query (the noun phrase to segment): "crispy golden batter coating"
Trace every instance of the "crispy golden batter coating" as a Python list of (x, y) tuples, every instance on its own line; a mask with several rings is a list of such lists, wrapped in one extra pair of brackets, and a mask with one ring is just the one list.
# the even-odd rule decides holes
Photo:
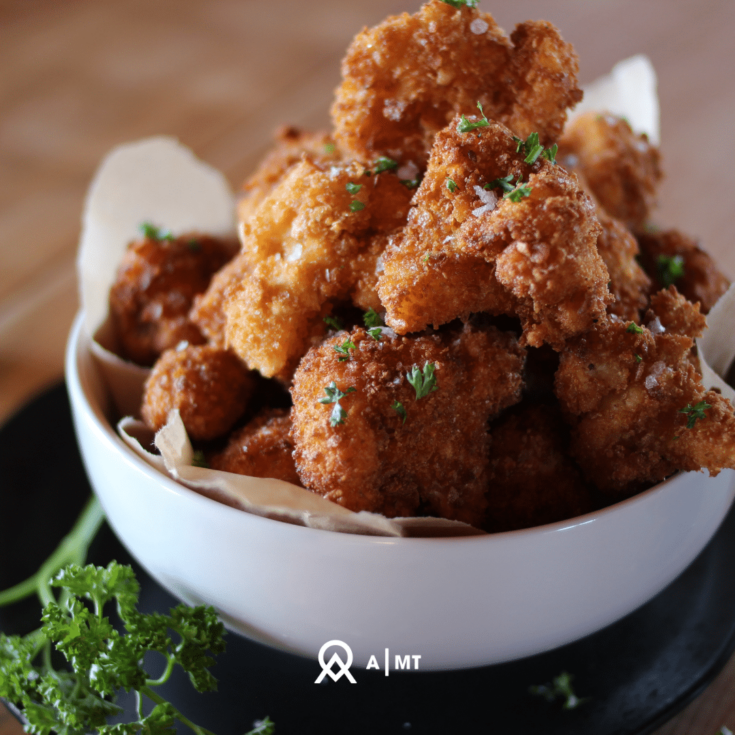
[[(496, 122), (467, 133), (459, 133), (457, 118), (437, 135), (426, 175), (414, 198), (407, 226), (394, 237), (383, 258), (383, 270), (377, 287), (387, 313), (387, 323), (399, 333), (418, 331), (481, 311), (521, 317), (525, 341), (534, 346), (547, 342), (560, 349), (566, 339), (587, 329), (601, 315), (612, 298), (607, 289), (609, 275), (596, 247), (600, 228), (591, 199), (578, 187), (576, 178), (541, 156), (532, 166), (524, 162), (525, 155), (508, 129)], [(496, 182), (510, 175), (515, 185), (519, 175), (530, 192), (518, 201), (503, 197), (503, 189)]]
[(195, 296), (206, 289), (213, 274), (231, 258), (236, 248), (235, 243), (197, 234), (187, 234), (174, 239), (148, 237), (132, 242), (125, 253), (118, 269), (116, 280), (110, 290), (110, 312), (120, 343), (122, 356), (141, 365), (152, 365), (164, 350), (174, 347), (183, 340), (195, 345), (204, 341), (197, 327), (188, 319), (188, 313)]
[(649, 142), (646, 135), (636, 135), (625, 120), (610, 114), (587, 112), (569, 122), (559, 143), (559, 160), (569, 169), (579, 171), (604, 209), (612, 216), (621, 220), (632, 229), (643, 225), (656, 201), (657, 187), (662, 177), (659, 149)]
[(255, 477), (279, 479), (297, 485), (301, 485), (292, 455), (293, 445), (290, 435), (291, 421), (288, 410), (283, 409), (265, 409), (245, 426), (232, 433), (225, 448), (209, 457), (209, 466), (213, 469)]
[(227, 319), (226, 342), (248, 365), (268, 377), (276, 376), (288, 380), (301, 356), (326, 333), (323, 318), (331, 312), (335, 304), (355, 297), (361, 304), (379, 305), (377, 298), (369, 296), (379, 254), (389, 233), (404, 223), (412, 194), (391, 171), (367, 177), (363, 165), (354, 162), (325, 168), (304, 156), (263, 201), (249, 222), (249, 234), (243, 244), (243, 256), (253, 267), (248, 277), (232, 290), (224, 306)]
[[(362, 329), (340, 333), (306, 354), (294, 376), (292, 421), (297, 470), (305, 486), (354, 511), (369, 510), (391, 517), (424, 514), (458, 520), (480, 526), (484, 517), (489, 445), (487, 421), (520, 399), (524, 353), (513, 336), (490, 327), (481, 331), (466, 325), (463, 330), (418, 337), (401, 337), (384, 328), (379, 342)], [(426, 365), (434, 365), (437, 389), (420, 398), (406, 377), (415, 367), (428, 377)], [(332, 384), (344, 395), (337, 403), (323, 404)], [(345, 362), (334, 348), (343, 346), (348, 338), (354, 346)]]
[(206, 345), (200, 345), (165, 351), (156, 363), (145, 385), (141, 416), (150, 430), (157, 431), (166, 424), (171, 409), (178, 409), (189, 436), (193, 440), (210, 440), (226, 434), (238, 418), (243, 414), (254, 385), (253, 379), (241, 362), (230, 352)]
[[(699, 375), (689, 359), (694, 337), (699, 335), (702, 324), (698, 309), (673, 290), (667, 294), (654, 297), (651, 302), (657, 307), (673, 307), (673, 317), (661, 313), (638, 333), (628, 324), (614, 317), (605, 319), (562, 354), (556, 380), (556, 393), (573, 426), (571, 452), (582, 468), (588, 480), (613, 497), (625, 497), (678, 471), (707, 469), (713, 476), (726, 467), (735, 467), (735, 418), (731, 404), (716, 392), (704, 390)], [(666, 322), (672, 326), (672, 331), (665, 331)], [(677, 333), (684, 328), (689, 334)]]
[[(675, 229), (666, 231), (640, 232), (637, 236), (641, 251), (641, 261), (646, 271), (653, 281), (656, 288), (663, 288), (673, 283), (686, 298), (693, 302), (699, 302), (703, 314), (708, 313), (730, 285), (729, 280), (719, 270), (711, 257), (699, 247), (698, 242)], [(679, 266), (671, 267), (672, 259), (678, 259)]]
[(566, 117), (566, 109), (580, 100), (583, 94), (577, 87), (578, 60), (571, 46), (563, 41), (556, 28), (545, 21), (519, 23), (510, 40), (489, 14), (465, 7), (458, 9), (438, 0), (429, 1), (414, 15), (392, 16), (371, 30), (365, 29), (355, 37), (342, 63), (342, 79), (332, 110), (336, 140), (354, 157), (367, 163), (382, 154), (423, 167), (433, 143), (433, 137), (456, 113), (473, 113), (479, 100), (487, 117), (501, 121), (524, 139), (532, 132), (538, 132), (543, 143), (551, 143), (560, 136)]
[(490, 473), (487, 497), (488, 506), (485, 530), (492, 532), (508, 531), (550, 523), (584, 514), (592, 509), (590, 493), (577, 466), (567, 454), (565, 445), (568, 432), (561, 419), (558, 410), (544, 404), (535, 405), (526, 403), (501, 418), (491, 426)]
[(606, 265), (610, 278), (608, 288), (616, 300), (608, 306), (608, 313), (617, 315), (624, 320), (633, 320), (638, 322), (643, 311), (646, 307), (651, 286), (651, 281), (638, 263), (639, 248), (636, 239), (620, 220), (610, 217), (603, 209), (598, 208), (597, 213), (602, 229), (597, 241), (598, 251)]
[(276, 131), (274, 148), (263, 159), (254, 173), (244, 182), (238, 202), (238, 218), (242, 225), (246, 225), (258, 206), (291, 167), (300, 161), (305, 152), (311, 159), (323, 164), (338, 163), (341, 159), (341, 155), (329, 133), (325, 132), (310, 133), (292, 126), (283, 126)]

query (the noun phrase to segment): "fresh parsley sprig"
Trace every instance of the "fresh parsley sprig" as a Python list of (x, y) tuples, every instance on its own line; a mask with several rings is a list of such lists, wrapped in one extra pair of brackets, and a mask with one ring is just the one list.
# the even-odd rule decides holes
[(379, 174), (383, 172), (396, 169), (398, 167), (398, 163), (394, 160), (388, 157), (382, 156), (377, 159), (374, 163), (374, 173)]
[(455, 193), (457, 189), (457, 185), (455, 181), (451, 178), (447, 178), (446, 181), (446, 187), (449, 191), (451, 193)]
[(682, 256), (678, 255), (671, 256), (665, 255), (659, 255), (656, 262), (658, 274), (661, 281), (666, 288), (674, 284), (685, 276), (684, 260)]
[(580, 699), (575, 693), (572, 687), (573, 676), (566, 672), (562, 672), (549, 683), (541, 685), (534, 685), (529, 687), (529, 693), (535, 696), (541, 696), (548, 702), (553, 702), (560, 698), (563, 699), (562, 708), (567, 710), (574, 709), (586, 702), (589, 698)]
[(545, 149), (539, 142), (539, 136), (537, 132), (532, 132), (525, 141), (515, 135), (513, 138), (517, 145), (516, 152), (523, 152), (525, 155), (524, 162), (532, 166), (541, 156), (554, 164), (556, 163), (556, 155), (558, 151), (558, 145), (554, 144), (549, 149)]
[(440, 0), (444, 3), (456, 8), (466, 7), (472, 9), (477, 8), (478, 0)]
[(626, 332), (636, 334), (643, 334), (643, 328), (637, 325), (631, 321), (626, 328)]
[(146, 238), (159, 241), (164, 240), (173, 240), (174, 236), (170, 231), (161, 229), (161, 228), (149, 222), (144, 222), (139, 225), (139, 229), (142, 235)]
[(348, 388), (343, 393), (337, 386), (334, 380), (328, 385), (324, 389), (326, 395), (318, 400), (318, 402), (325, 405), (334, 404), (334, 407), (330, 416), (330, 426), (335, 427), (344, 423), (347, 413), (338, 402), (347, 395), (357, 390), (353, 387)]
[(483, 188), (487, 190), (495, 188), (501, 188), (505, 192), (512, 192), (515, 186), (512, 184), (513, 176), (512, 172), (505, 177), (499, 178), (485, 184)]
[(490, 123), (484, 113), (481, 103), (478, 100), (477, 106), (482, 116), (480, 120), (475, 121), (471, 121), (464, 115), (461, 116), (460, 121), (457, 126), (457, 131), (460, 133), (466, 133), (482, 127), (488, 127)]
[(382, 328), (384, 324), (383, 320), (380, 315), (371, 308), (363, 315), (363, 321), (369, 335), (376, 341), (380, 341), (382, 336)]
[(407, 413), (405, 408), (402, 403), (401, 403), (396, 400), (394, 400), (392, 407), (396, 412), (402, 419), (402, 424), (405, 424), (407, 417)]
[(426, 396), (430, 393), (438, 389), (435, 373), (436, 364), (427, 362), (422, 370), (419, 366), (414, 365), (409, 373), (407, 373), (407, 380), (414, 388), (416, 395), (416, 401)]
[(350, 360), (350, 355), (349, 350), (353, 350), (356, 349), (356, 346), (348, 337), (342, 345), (334, 345), (333, 348), (340, 356), (338, 359), (339, 362), (344, 362)]
[(706, 417), (705, 411), (711, 408), (712, 406), (704, 401), (702, 401), (693, 406), (689, 404), (684, 408), (677, 411), (688, 416), (686, 428), (691, 429), (693, 428), (698, 420), (704, 420)]

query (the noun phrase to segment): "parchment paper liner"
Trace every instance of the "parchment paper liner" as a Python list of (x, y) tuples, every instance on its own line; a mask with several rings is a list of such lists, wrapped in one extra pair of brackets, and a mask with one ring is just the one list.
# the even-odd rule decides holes
[[(148, 463), (199, 493), (250, 513), (313, 528), (369, 535), (392, 536), (454, 536), (477, 535), (484, 533), (460, 522), (431, 518), (390, 519), (369, 512), (354, 513), (307, 490), (279, 480), (255, 478), (191, 466), (193, 450), (177, 410), (170, 413), (168, 424), (155, 435), (155, 444), (161, 455), (150, 452), (152, 434), (141, 422), (132, 418), (139, 410), (143, 384), (150, 371), (121, 359), (114, 354), (116, 347), (107, 312), (107, 296), (119, 261), (128, 243), (137, 236), (140, 223), (148, 221), (177, 233), (198, 232), (216, 235), (234, 235), (234, 198), (222, 174), (195, 159), (192, 153), (172, 139), (158, 137), (115, 148), (103, 162), (93, 182), (86, 203), (78, 263), (81, 295), (87, 329), (94, 337), (91, 350), (120, 414), (128, 416), (118, 423), (118, 431), (125, 442)], [(645, 132), (654, 143), (659, 140), (655, 71), (646, 57), (638, 56), (618, 63), (610, 73), (586, 89), (586, 102), (575, 110), (597, 109), (625, 116), (637, 132)], [(730, 333), (735, 322), (735, 289), (733, 285), (708, 316), (709, 330), (697, 343), (704, 387), (718, 389), (734, 403), (735, 393), (722, 379), (735, 355), (735, 341)]]

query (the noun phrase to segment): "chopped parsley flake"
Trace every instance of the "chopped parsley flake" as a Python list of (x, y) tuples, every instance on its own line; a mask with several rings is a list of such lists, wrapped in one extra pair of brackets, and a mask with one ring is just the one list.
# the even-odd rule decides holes
[(367, 330), (369, 335), (376, 341), (380, 341), (382, 336), (382, 330), (380, 327), (376, 327)]
[(701, 401), (693, 407), (690, 403), (684, 408), (679, 410), (679, 412), (688, 416), (686, 428), (690, 429), (694, 428), (697, 420), (703, 420), (707, 417), (704, 412), (712, 406), (704, 401)]
[(356, 345), (348, 338), (341, 346), (333, 346), (333, 349), (340, 355), (339, 360), (341, 363), (350, 359), (349, 349), (353, 349), (352, 350), (356, 349)]
[(414, 179), (401, 179), (400, 182), (403, 185), (408, 189), (413, 189), (417, 188), (421, 183), (422, 178), (418, 177)]
[(636, 325), (633, 321), (626, 327), (626, 331), (629, 333), (639, 334), (643, 334), (643, 330), (640, 326)]
[(659, 255), (657, 259), (657, 268), (659, 277), (664, 286), (668, 288), (683, 277), (685, 273), (683, 257), (679, 255), (670, 256), (664, 255)]
[(329, 143), (324, 144), (324, 151), (328, 154), (334, 153), (336, 148), (334, 143), (329, 142)]
[(427, 362), (424, 367), (423, 372), (419, 367), (414, 365), (409, 373), (407, 373), (407, 381), (414, 387), (416, 394), (416, 400), (419, 400), (438, 388), (435, 375), (435, 364)]
[(355, 392), (356, 388), (350, 387), (344, 392), (337, 388), (335, 381), (333, 381), (324, 389), (326, 396), (319, 399), (319, 402), (323, 404), (335, 404), (330, 416), (330, 426), (334, 427), (343, 424), (347, 415), (346, 411), (342, 407), (338, 402), (349, 393)]
[(392, 405), (393, 410), (395, 410), (402, 419), (402, 422), (404, 425), (407, 419), (407, 414), (406, 410), (401, 402), (395, 401)]
[(465, 115), (462, 115), (457, 127), (458, 133), (465, 133), (470, 132), (478, 128), (489, 126), (489, 122), (484, 113), (481, 103), (478, 100), (477, 106), (482, 116), (480, 120), (473, 122), (467, 119)]
[(454, 193), (457, 189), (457, 184), (451, 178), (447, 178), (446, 183), (446, 188), (452, 193)]
[(540, 156), (555, 164), (556, 162), (556, 154), (559, 148), (556, 144), (545, 150), (539, 142), (539, 134), (536, 132), (530, 134), (525, 141), (515, 135), (513, 138), (517, 145), (516, 152), (523, 152), (525, 155), (524, 162), (530, 165), (534, 165)]
[(548, 702), (553, 702), (561, 697), (563, 700), (562, 709), (574, 709), (589, 700), (587, 698), (581, 699), (577, 697), (572, 688), (571, 683), (574, 677), (567, 672), (563, 672), (552, 679), (551, 683), (540, 685), (536, 685), (529, 687), (529, 693), (535, 696), (541, 696)]
[(344, 424), (345, 419), (347, 415), (346, 411), (342, 407), (339, 403), (336, 403), (330, 415), (330, 426), (333, 427)]
[(398, 163), (394, 160), (387, 157), (380, 157), (375, 161), (374, 165), (376, 174), (395, 169), (398, 167)]
[(138, 228), (145, 238), (156, 240), (173, 240), (174, 238), (170, 231), (163, 230), (149, 222), (144, 222)]
[(505, 192), (512, 192), (514, 188), (513, 184), (511, 183), (513, 178), (513, 174), (509, 174), (508, 176), (496, 179), (484, 185), (485, 189), (501, 188)]
[(430, 260), (432, 254), (431, 252), (427, 252), (422, 259), (423, 262), (426, 263)]
[(357, 184), (350, 182), (349, 181), (346, 185), (346, 190), (351, 194), (356, 194), (359, 192), (362, 187), (362, 185)]
[(472, 9), (477, 8), (478, 0), (440, 0), (443, 2), (455, 8), (467, 7)]
[(367, 327), (376, 327), (383, 326), (383, 321), (381, 317), (374, 309), (371, 308), (364, 314), (363, 319), (364, 325)]
[(502, 197), (516, 203), (521, 201), (524, 198), (530, 196), (532, 188), (528, 186), (523, 186), (521, 182), (518, 182), (517, 186), (512, 190), (504, 194)]
[(200, 450), (196, 450), (193, 454), (192, 461), (192, 466), (197, 467), (206, 468), (210, 468), (204, 454), (204, 452)]
[(636, 363), (638, 363), (642, 362), (642, 358), (640, 355), (636, 354), (634, 355)]
[(555, 142), (551, 147), (547, 149), (542, 152), (542, 157), (548, 160), (553, 164), (556, 164), (556, 155), (558, 151), (558, 146)]
[(323, 320), (331, 329), (338, 331), (342, 330), (344, 328), (342, 322), (338, 318), (330, 316), (326, 316)]
[(366, 207), (364, 203), (357, 200), (353, 200), (350, 204), (350, 210), (353, 212), (357, 212), (362, 210)]

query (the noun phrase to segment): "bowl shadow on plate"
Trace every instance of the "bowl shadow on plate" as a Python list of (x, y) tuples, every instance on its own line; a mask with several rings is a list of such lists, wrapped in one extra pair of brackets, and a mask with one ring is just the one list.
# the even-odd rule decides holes
[[(686, 571), (654, 599), (616, 623), (577, 642), (543, 654), (508, 663), (460, 671), (414, 673), (352, 669), (355, 686), (345, 679), (314, 684), (322, 669), (317, 662), (275, 650), (232, 634), (227, 636), (228, 648), (212, 669), (219, 682), (218, 693), (196, 694), (183, 673), (175, 675), (161, 691), (194, 721), (221, 735), (239, 734), (250, 728), (254, 720), (269, 716), (277, 725), (277, 733), (442, 733), (461, 730), (575, 735), (579, 733), (644, 735), (653, 731), (701, 692), (726, 663), (735, 646), (735, 511), (731, 511), (716, 536)], [(0, 429), (0, 475), (3, 484), (0, 547), (0, 590), (32, 574), (72, 524), (90, 491), (75, 441), (65, 388), (59, 384), (35, 399)], [(573, 674), (576, 695), (589, 701), (568, 712), (527, 693), (530, 685), (546, 683), (563, 670)], [(0, 610), (0, 630), (26, 633), (38, 625), (40, 609), (34, 599)], [(102, 565), (114, 558), (125, 564), (133, 561), (105, 524), (90, 550), (90, 561)], [(178, 602), (134, 563), (141, 585), (141, 610), (166, 610)], [(383, 651), (374, 652), (382, 662)]]

